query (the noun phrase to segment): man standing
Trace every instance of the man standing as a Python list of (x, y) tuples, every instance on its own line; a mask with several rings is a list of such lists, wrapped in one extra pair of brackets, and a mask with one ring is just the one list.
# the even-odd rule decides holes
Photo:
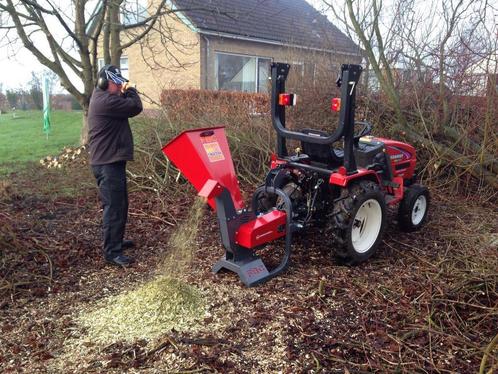
[(128, 118), (138, 115), (143, 109), (141, 100), (136, 90), (129, 86), (129, 81), (122, 77), (120, 70), (116, 67), (111, 65), (106, 65), (99, 71), (97, 86), (94, 90), (90, 100), (88, 116), (90, 164), (96, 179), (103, 208), (103, 252), (105, 260), (113, 265), (127, 266), (134, 262), (133, 258), (123, 255), (123, 248), (133, 246), (132, 241), (124, 241), (124, 234), (128, 211), (128, 197), (126, 177), (126, 161), (133, 161), (133, 140)]

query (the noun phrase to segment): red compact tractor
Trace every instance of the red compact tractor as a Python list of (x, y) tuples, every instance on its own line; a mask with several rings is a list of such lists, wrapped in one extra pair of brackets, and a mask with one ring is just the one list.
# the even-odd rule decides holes
[[(262, 186), (256, 189), (249, 210), (243, 202), (223, 127), (197, 129), (183, 132), (165, 146), (163, 152), (195, 187), (199, 196), (204, 197), (217, 214), (225, 254), (213, 267), (214, 272), (226, 269), (236, 272), (245, 285), (252, 286), (268, 280), (286, 269), (289, 263), (293, 233), (306, 230), (312, 225), (320, 225), (332, 242), (327, 244), (340, 259), (349, 264), (358, 264), (370, 258), (376, 251), (382, 239), (386, 223), (386, 207), (398, 204), (398, 222), (402, 230), (411, 231), (419, 229), (426, 221), (430, 198), (428, 189), (416, 183), (416, 150), (410, 145), (397, 141), (370, 136), (372, 125), (367, 122), (359, 122), (354, 120), (356, 91), (362, 69), (359, 65), (343, 65), (337, 84), (341, 89), (341, 98), (332, 99), (332, 109), (340, 112), (339, 126), (330, 134), (312, 129), (292, 130), (285, 127), (285, 108), (295, 104), (295, 95), (285, 93), (285, 83), (291, 65), (274, 62), (271, 66), (271, 110), (273, 125), (277, 133), (277, 150), (271, 161), (271, 168)], [(278, 266), (269, 271), (257, 253), (265, 245), (280, 238), (285, 238), (285, 251)], [(300, 142), (300, 147), (290, 154), (286, 142), (288, 138)], [(357, 134), (354, 126), (360, 127)], [(341, 147), (333, 147), (335, 142)]]

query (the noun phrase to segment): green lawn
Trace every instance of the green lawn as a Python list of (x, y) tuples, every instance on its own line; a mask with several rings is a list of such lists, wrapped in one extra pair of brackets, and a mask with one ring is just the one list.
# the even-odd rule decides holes
[(79, 144), (80, 133), (82, 124), (82, 111), (67, 112), (59, 111), (52, 112), (51, 118), (52, 130), (47, 139), (47, 137), (43, 131), (43, 116), (41, 111), (17, 111), (15, 119), (11, 113), (4, 113), (0, 115), (0, 170), (4, 173), (11, 169), (16, 169), (15, 165), (20, 162), (37, 161), (45, 156), (50, 155), (58, 154), (64, 146), (75, 146)]

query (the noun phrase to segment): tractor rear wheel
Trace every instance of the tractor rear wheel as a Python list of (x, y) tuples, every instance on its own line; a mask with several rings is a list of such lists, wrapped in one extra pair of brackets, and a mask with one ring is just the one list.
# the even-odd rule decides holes
[(334, 236), (339, 245), (335, 250), (336, 254), (347, 263), (351, 265), (358, 264), (365, 261), (375, 254), (384, 234), (386, 219), (386, 205), (384, 196), (379, 187), (375, 182), (363, 180), (365, 181), (354, 182), (344, 193), (341, 200), (335, 204), (333, 217), (334, 223)]
[(430, 195), (428, 189), (424, 186), (418, 184), (414, 184), (406, 189), (403, 199), (399, 205), (398, 214), (398, 222), (400, 229), (406, 232), (416, 231), (418, 229), (426, 222), (430, 199)]

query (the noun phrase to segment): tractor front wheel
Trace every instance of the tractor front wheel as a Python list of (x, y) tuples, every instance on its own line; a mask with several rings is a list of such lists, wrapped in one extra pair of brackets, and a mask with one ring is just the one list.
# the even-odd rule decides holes
[(398, 211), (398, 222), (400, 229), (406, 232), (414, 231), (420, 228), (426, 221), (430, 200), (430, 195), (428, 189), (424, 186), (418, 184), (414, 184), (406, 189), (403, 199), (400, 204)]
[(334, 209), (334, 225), (335, 237), (339, 245), (334, 252), (348, 264), (358, 264), (365, 261), (369, 258), (374, 255), (382, 239), (385, 227), (386, 217), (386, 206), (384, 196), (377, 184), (371, 181), (362, 181), (352, 184), (345, 193), (343, 197), (336, 205)]

